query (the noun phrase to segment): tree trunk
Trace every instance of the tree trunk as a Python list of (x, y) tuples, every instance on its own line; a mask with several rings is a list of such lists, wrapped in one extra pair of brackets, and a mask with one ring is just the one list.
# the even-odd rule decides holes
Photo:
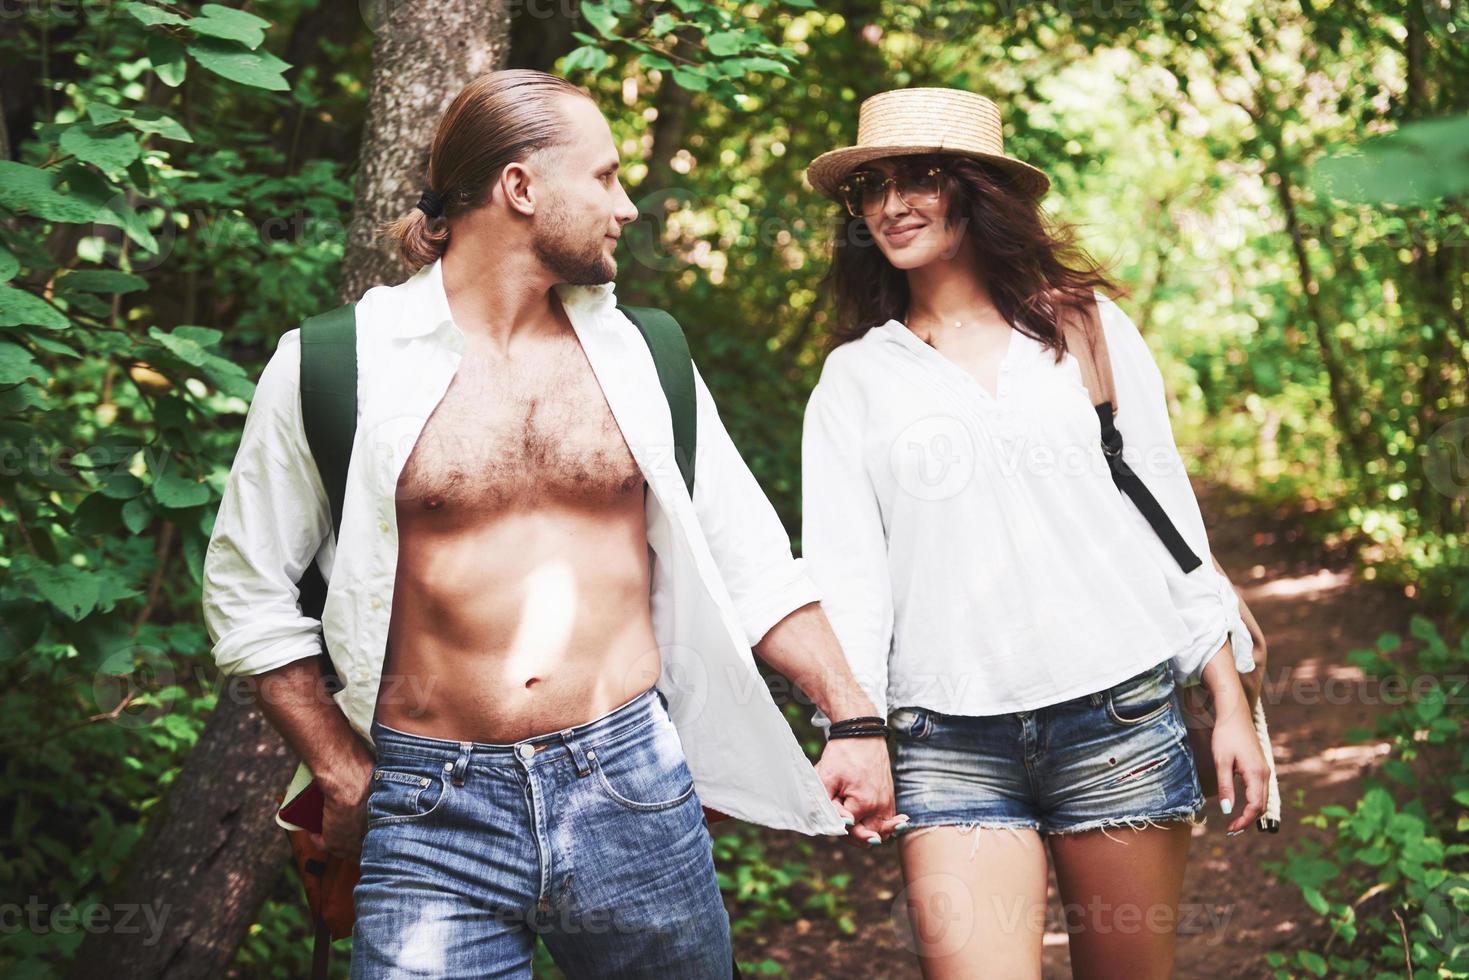
[(69, 969), (69, 978), (137, 977), (166, 978), (216, 977), (223, 974), (290, 855), (285, 835), (273, 821), (274, 803), (297, 763), (293, 753), (265, 720), (242, 685), (223, 685), (219, 703), (175, 782), (151, 818), (106, 906), (112, 928), (90, 932)]
[(343, 301), (355, 299), (373, 285), (400, 283), (408, 274), (394, 248), (377, 233), (381, 225), (400, 216), (413, 206), (425, 184), (430, 144), (440, 116), (461, 88), (475, 77), (503, 66), (509, 57), (509, 12), (503, 0), (465, 0), (407, 4), (386, 0), (376, 0), (368, 20), (376, 35), (368, 114), (362, 144), (340, 292)]
[[(289, 856), (286, 836), (272, 819), (278, 798), (298, 760), (246, 695), (242, 685), (225, 684), (216, 709), (170, 791), (153, 814), (108, 903), (113, 928), (90, 931), (71, 966), (69, 977), (119, 976), (179, 979), (223, 976)], [(414, 202), (437, 118), (456, 93), (473, 78), (502, 64), (507, 56), (508, 14), (503, 0), (440, 0), (422, 5), (386, 4), (387, 15), (368, 18), (376, 37), (369, 113), (362, 138), (351, 237), (343, 263), (341, 298), (354, 299), (373, 284), (401, 282), (404, 271), (396, 255), (371, 239), (373, 224), (398, 215)], [(310, 953), (302, 949), (303, 974)]]

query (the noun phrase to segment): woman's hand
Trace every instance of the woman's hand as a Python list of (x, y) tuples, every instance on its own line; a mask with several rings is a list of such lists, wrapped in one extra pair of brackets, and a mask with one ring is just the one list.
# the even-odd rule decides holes
[(1225, 643), (1204, 668), (1203, 680), (1210, 690), (1215, 716), (1211, 747), (1217, 776), (1221, 811), (1228, 816), (1234, 812), (1239, 799), (1236, 789), (1236, 775), (1243, 784), (1245, 803), (1227, 827), (1229, 834), (1237, 834), (1262, 815), (1267, 804), (1269, 768), (1255, 731), (1252, 713), (1234, 664), (1230, 642)]

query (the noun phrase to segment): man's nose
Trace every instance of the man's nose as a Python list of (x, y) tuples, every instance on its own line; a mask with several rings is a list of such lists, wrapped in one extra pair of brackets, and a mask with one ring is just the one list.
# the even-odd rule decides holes
[(625, 225), (637, 219), (640, 212), (630, 199), (620, 181), (618, 181), (619, 200), (615, 208), (614, 215), (620, 226)]

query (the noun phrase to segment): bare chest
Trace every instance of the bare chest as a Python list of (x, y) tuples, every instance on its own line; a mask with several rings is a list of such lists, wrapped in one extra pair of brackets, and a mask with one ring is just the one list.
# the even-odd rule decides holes
[(443, 399), (431, 414), (397, 482), (400, 512), (486, 513), (553, 503), (582, 507), (614, 506), (642, 488), (644, 480), (580, 346), (561, 348), (561, 355), (522, 365), (466, 354)]

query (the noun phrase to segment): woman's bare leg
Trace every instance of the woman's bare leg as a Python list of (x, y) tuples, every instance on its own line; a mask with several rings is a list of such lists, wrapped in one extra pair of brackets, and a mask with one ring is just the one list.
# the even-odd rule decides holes
[(970, 980), (979, 976), (1021, 979), (1040, 977), (1047, 884), (1047, 862), (1044, 843), (1037, 831), (1023, 828), (963, 828), (948, 826), (915, 829), (899, 837), (909, 923), (925, 980)]
[(1172, 975), (1179, 905), (1192, 828), (1186, 821), (1132, 829), (1124, 826), (1047, 837), (1054, 863), (1069, 937), (1073, 978), (1077, 980), (1152, 980), (1165, 980)]

